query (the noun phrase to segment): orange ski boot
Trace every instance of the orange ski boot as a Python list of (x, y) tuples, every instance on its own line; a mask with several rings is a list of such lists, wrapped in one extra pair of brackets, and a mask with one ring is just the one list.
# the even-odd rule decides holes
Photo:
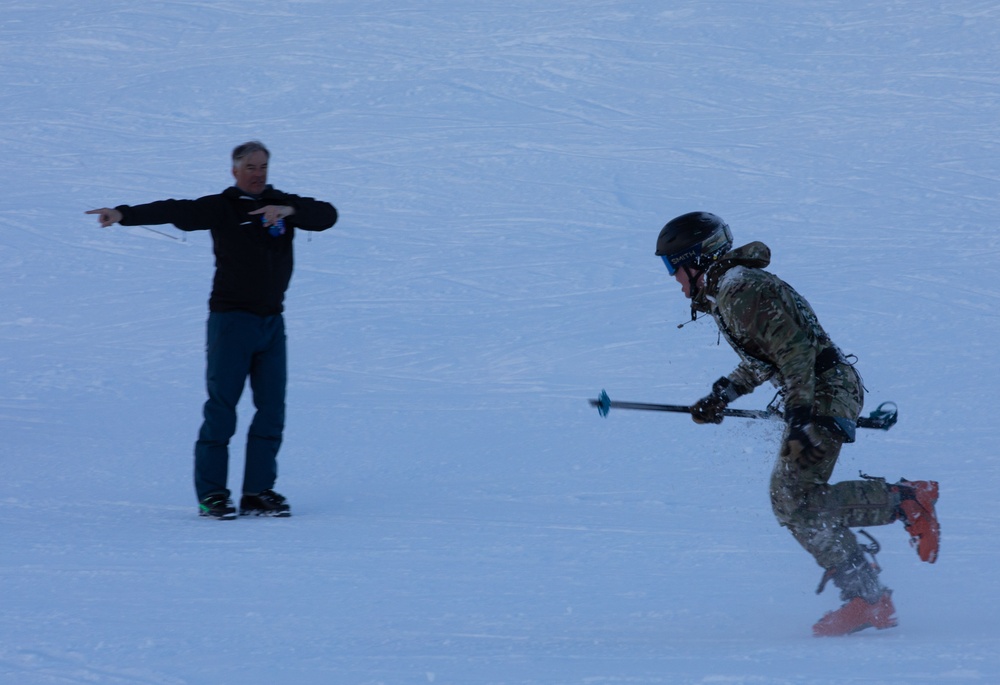
[(886, 588), (874, 604), (870, 603), (861, 597), (855, 597), (836, 610), (826, 613), (813, 627), (813, 635), (817, 637), (827, 637), (847, 635), (871, 627), (881, 630), (897, 626), (898, 622), (895, 616), (895, 609), (891, 599), (891, 591)]
[(899, 511), (907, 532), (911, 535), (911, 545), (915, 547), (921, 560), (931, 563), (935, 562), (938, 556), (940, 539), (940, 526), (936, 516), (935, 505), (938, 499), (938, 481), (908, 481), (902, 478), (899, 483), (891, 487), (900, 495)]
[[(813, 627), (814, 636), (821, 637), (846, 635), (871, 627), (881, 630), (897, 626), (895, 611), (891, 598), (891, 591), (878, 581), (880, 569), (875, 558), (880, 546), (874, 538), (863, 530), (859, 532), (872, 541), (870, 545), (858, 545), (858, 550), (842, 563), (826, 571), (817, 590), (817, 595), (822, 592), (828, 581), (832, 581), (840, 590), (840, 598), (844, 603), (839, 609), (826, 613)], [(871, 554), (872, 562), (867, 563), (864, 553)]]

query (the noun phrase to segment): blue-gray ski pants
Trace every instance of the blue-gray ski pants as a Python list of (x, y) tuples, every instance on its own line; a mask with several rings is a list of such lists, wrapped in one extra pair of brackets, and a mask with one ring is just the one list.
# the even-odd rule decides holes
[(204, 419), (194, 451), (194, 482), (199, 500), (211, 493), (229, 493), (227, 483), (230, 440), (235, 433), (237, 421), (237, 406), (249, 376), (256, 411), (248, 432), (242, 492), (255, 494), (273, 487), (277, 474), (276, 458), (282, 439), (285, 417), (285, 394), (287, 374), (286, 338), (283, 317), (279, 315), (263, 317), (247, 312), (210, 312), (207, 324), (207, 360), (206, 377), (208, 398), (203, 409)]

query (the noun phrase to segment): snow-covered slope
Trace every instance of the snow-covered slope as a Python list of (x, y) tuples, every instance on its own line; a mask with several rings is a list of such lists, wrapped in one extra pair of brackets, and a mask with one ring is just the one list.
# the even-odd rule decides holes
[[(997, 229), (1000, 10), (990, 3), (694, 2), (395, 1), (7, 2), (0, 24), (0, 130), (7, 197), (0, 210), (0, 380), (1, 465), (0, 682), (15, 684), (583, 684), (992, 683), (1000, 679), (996, 419), (1000, 233)], [(688, 304), (651, 252), (662, 223), (693, 208), (714, 211), (730, 221), (739, 243), (762, 239), (774, 249), (773, 269), (807, 296), (841, 347), (859, 356), (871, 408), (885, 399), (900, 405), (900, 423), (888, 433), (865, 431), (843, 455), (837, 478), (866, 474), (941, 480), (942, 556), (935, 566), (919, 563), (900, 524), (874, 531), (902, 624), (896, 630), (816, 641), (808, 629), (838, 598), (812, 594), (821, 572), (773, 520), (765, 491), (779, 428), (758, 421), (699, 427), (679, 416), (619, 411), (602, 420), (585, 401), (604, 387), (616, 399), (690, 403), (737, 362), (708, 320), (679, 329)], [(203, 328), (213, 264), (208, 237), (167, 227), (98, 229), (87, 208), (214, 193), (229, 184), (228, 153), (250, 137), (270, 145), (274, 186), (332, 201), (343, 217), (332, 231), (297, 240), (297, 270), (287, 302), (291, 363), (289, 419), (278, 487), (293, 503), (290, 520), (211, 522), (196, 517), (190, 470), (203, 393)], [(771, 398), (763, 389), (736, 406), (761, 407)], [(249, 402), (233, 450), (237, 475)]]

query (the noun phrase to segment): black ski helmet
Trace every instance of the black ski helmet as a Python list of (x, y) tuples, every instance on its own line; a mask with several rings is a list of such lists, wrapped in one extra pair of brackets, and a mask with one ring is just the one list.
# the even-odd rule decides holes
[(672, 276), (681, 266), (690, 265), (701, 271), (707, 269), (709, 265), (731, 249), (733, 242), (732, 234), (729, 227), (719, 216), (706, 212), (696, 211), (679, 216), (668, 222), (661, 230), (657, 240), (656, 255), (661, 257)]

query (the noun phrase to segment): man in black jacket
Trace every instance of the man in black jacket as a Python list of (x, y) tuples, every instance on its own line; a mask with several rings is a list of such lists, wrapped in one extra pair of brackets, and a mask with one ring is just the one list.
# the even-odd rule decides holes
[(211, 230), (216, 264), (207, 328), (207, 400), (204, 406), (204, 419), (195, 448), (194, 478), (200, 515), (225, 520), (234, 519), (236, 515), (227, 486), (229, 442), (236, 429), (236, 407), (249, 376), (256, 411), (248, 432), (240, 515), (291, 516), (287, 500), (273, 490), (277, 474), (276, 459), (284, 428), (287, 369), (283, 303), (293, 268), (292, 242), (295, 229), (322, 232), (337, 221), (337, 212), (330, 203), (277, 191), (266, 183), (270, 152), (257, 140), (236, 147), (232, 154), (234, 185), (221, 193), (192, 200), (164, 200), (141, 205), (94, 209), (85, 213), (98, 215), (101, 226), (171, 224), (184, 231)]

